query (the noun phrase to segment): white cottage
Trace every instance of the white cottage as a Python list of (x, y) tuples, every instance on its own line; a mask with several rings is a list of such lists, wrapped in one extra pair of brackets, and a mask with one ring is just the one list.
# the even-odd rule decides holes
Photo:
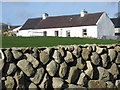
[(49, 17), (47, 13), (43, 14), (42, 18), (34, 18), (28, 19), (22, 27), (17, 34), (19, 36), (51, 36), (68, 37), (90, 37), (97, 38), (110, 37), (114, 36), (114, 25), (105, 12), (93, 13), (87, 13), (87, 11), (86, 10), (82, 10), (81, 13), (82, 14), (74, 15), (57, 16)]

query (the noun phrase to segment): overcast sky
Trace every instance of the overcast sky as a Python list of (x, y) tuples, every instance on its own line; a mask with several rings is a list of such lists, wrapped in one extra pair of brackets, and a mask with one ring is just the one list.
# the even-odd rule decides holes
[(49, 14), (49, 16), (53, 16), (70, 15), (79, 14), (81, 10), (86, 9), (88, 12), (89, 13), (103, 12), (104, 11), (107, 13), (110, 18), (116, 17), (115, 14), (116, 13), (118, 12), (118, 2), (2, 2), (2, 22), (12, 25), (22, 25), (28, 18), (32, 18), (41, 17), (44, 12), (45, 14), (45, 12)]

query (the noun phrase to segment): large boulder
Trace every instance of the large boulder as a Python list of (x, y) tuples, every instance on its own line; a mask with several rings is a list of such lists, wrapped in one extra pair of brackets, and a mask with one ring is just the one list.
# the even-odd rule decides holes
[(113, 64), (112, 65), (108, 71), (112, 74), (115, 79), (117, 79), (117, 78), (119, 74), (118, 68), (116, 64), (115, 63)]
[(47, 66), (46, 69), (50, 76), (54, 76), (58, 70), (59, 66), (53, 59)]
[(61, 53), (57, 50), (55, 50), (53, 56), (53, 57), (57, 63), (61, 63), (62, 57)]
[(34, 68), (38, 67), (39, 63), (37, 59), (35, 58), (30, 54), (26, 53), (25, 56), (27, 57), (27, 61), (29, 61), (32, 65)]
[(116, 51), (113, 49), (108, 49), (108, 55), (110, 56), (110, 60), (113, 61), (115, 60), (116, 56)]
[(64, 62), (60, 64), (59, 75), (62, 79), (66, 74), (67, 72), (67, 64)]
[(71, 52), (67, 51), (67, 54), (65, 58), (64, 58), (67, 63), (73, 62), (74, 61), (73, 56)]
[(91, 62), (95, 65), (100, 65), (100, 60), (101, 60), (99, 56), (96, 52), (93, 52), (91, 56)]
[(40, 56), (40, 61), (44, 64), (48, 63), (48, 62), (50, 58), (48, 53), (44, 51), (42, 51), (39, 56)]
[(5, 88), (9, 89), (14, 88), (15, 84), (15, 83), (14, 79), (10, 76), (7, 76), (5, 82)]
[(116, 59), (115, 62), (116, 64), (120, 64), (120, 53), (119, 51)]
[(12, 52), (15, 60), (16, 58), (17, 60), (22, 58), (23, 55), (22, 52), (21, 52), (17, 50), (12, 50)]
[(31, 63), (24, 59), (22, 60), (20, 60), (17, 64), (18, 67), (29, 77), (33, 75), (34, 74), (34, 70), (31, 64), (29, 64)]
[(78, 46), (76, 45), (74, 45), (74, 51), (72, 52), (74, 56), (75, 55), (78, 59), (80, 57), (82, 49)]
[(87, 65), (87, 69), (84, 71), (87, 76), (92, 79), (93, 77), (93, 67), (90, 61), (86, 61)]
[(76, 63), (77, 68), (82, 69), (80, 70), (84, 69), (84, 68), (86, 64), (84, 60), (80, 57), (80, 58), (77, 59), (77, 65)]
[(105, 81), (109, 81), (110, 79), (110, 75), (108, 71), (102, 67), (97, 67), (99, 74), (99, 80)]
[(58, 77), (53, 77), (52, 80), (52, 84), (53, 88), (57, 88), (62, 89), (64, 85), (64, 83), (63, 79), (62, 79)]
[(50, 84), (50, 79), (47, 73), (44, 75), (44, 77), (40, 85), (38, 86), (42, 89), (43, 88), (49, 88)]
[(82, 57), (84, 60), (88, 60), (89, 59), (90, 51), (86, 48), (82, 48)]
[(43, 77), (44, 73), (44, 68), (42, 66), (40, 69), (39, 67), (33, 77), (30, 78), (31, 81), (36, 84), (39, 84)]
[(103, 67), (107, 67), (109, 62), (108, 55), (107, 54), (103, 54), (101, 55), (102, 61), (102, 65)]
[(106, 88), (106, 83), (104, 81), (100, 80), (89, 80), (88, 84), (88, 88)]
[(87, 78), (86, 74), (82, 72), (79, 77), (77, 84), (83, 87), (84, 86), (86, 86), (88, 81)]
[(17, 68), (15, 64), (14, 63), (10, 63), (7, 71), (7, 75), (9, 75), (15, 72)]
[(78, 71), (77, 67), (73, 66), (74, 67), (70, 67), (69, 76), (68, 74), (68, 79), (66, 81), (69, 83), (73, 83), (77, 81), (79, 74), (79, 69)]

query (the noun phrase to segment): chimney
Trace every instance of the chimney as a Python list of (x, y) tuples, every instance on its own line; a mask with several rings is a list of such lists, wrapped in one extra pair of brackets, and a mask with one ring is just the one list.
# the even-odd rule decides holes
[(45, 12), (42, 16), (43, 19), (46, 19), (48, 16), (47, 12), (46, 14)]
[(82, 14), (79, 16), (83, 17), (86, 16), (84, 15), (88, 13), (87, 12), (85, 9), (83, 11), (82, 9), (80, 13)]

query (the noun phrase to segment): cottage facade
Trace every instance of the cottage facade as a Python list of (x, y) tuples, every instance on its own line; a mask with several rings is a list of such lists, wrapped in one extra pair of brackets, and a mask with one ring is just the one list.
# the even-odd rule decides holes
[(75, 15), (58, 16), (52, 17), (48, 16), (48, 14), (47, 13), (43, 14), (43, 17), (41, 18), (34, 18), (28, 19), (18, 32), (17, 35), (18, 36), (51, 36), (68, 37), (89, 37), (98, 38), (109, 37), (113, 37), (114, 35), (114, 25), (105, 12), (93, 13), (87, 13), (87, 11), (83, 10), (82, 9), (81, 14)]

